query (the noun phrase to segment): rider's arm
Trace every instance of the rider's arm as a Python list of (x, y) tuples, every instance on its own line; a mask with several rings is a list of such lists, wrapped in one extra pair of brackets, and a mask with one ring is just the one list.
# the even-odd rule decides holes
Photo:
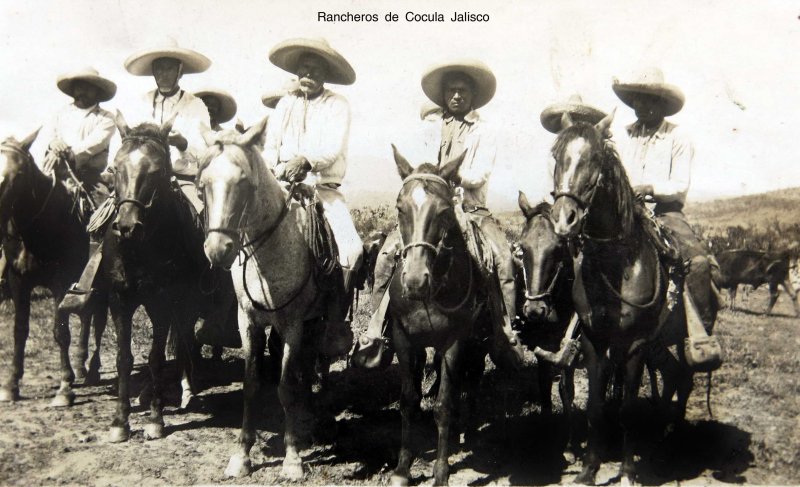
[(303, 154), (311, 165), (311, 171), (318, 172), (324, 170), (332, 165), (346, 154), (350, 123), (350, 109), (349, 104), (345, 98), (339, 95), (332, 95), (327, 102), (326, 110), (319, 112), (320, 118), (314, 121), (315, 127), (312, 140), (308, 140), (304, 147), (307, 153)]
[(496, 152), (495, 134), (487, 130), (483, 130), (478, 137), (469, 137), (474, 142), (468, 145), (468, 149), (459, 171), (459, 175), (461, 179), (461, 186), (467, 189), (479, 188), (487, 183), (495, 164)]
[(104, 151), (108, 150), (110, 141), (116, 130), (116, 128), (113, 117), (110, 113), (98, 113), (92, 122), (93, 126), (88, 136), (71, 147), (72, 151), (75, 156), (77, 165), (87, 163), (97, 164), (96, 170), (101, 171), (106, 167), (105, 160), (93, 159), (92, 156)]
[(671, 165), (669, 171), (669, 178), (652, 182), (653, 190), (653, 197), (656, 202), (684, 202), (690, 186), (690, 176), (694, 153), (694, 149), (690, 141), (683, 136), (677, 128), (671, 134), (673, 137), (671, 155)]

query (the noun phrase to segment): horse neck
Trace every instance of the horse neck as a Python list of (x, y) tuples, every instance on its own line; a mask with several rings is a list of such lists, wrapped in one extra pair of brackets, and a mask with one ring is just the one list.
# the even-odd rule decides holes
[[(253, 166), (256, 180), (254, 191), (246, 209), (248, 214), (245, 225), (245, 234), (250, 236), (251, 238), (265, 229), (274, 227), (281, 216), (284, 207), (287, 203), (288, 194), (275, 177), (262, 161), (255, 160)], [(282, 233), (278, 228), (273, 228), (273, 234), (279, 239)], [(290, 219), (285, 217), (280, 226)]]
[(41, 172), (36, 164), (32, 160), (27, 162), (29, 171), (26, 183), (21, 189), (14, 203), (12, 215), (19, 230), (23, 233), (23, 237), (27, 234), (34, 234), (40, 236), (50, 236), (57, 227), (60, 219), (64, 218), (69, 211), (70, 205), (65, 187), (60, 183), (52, 179)]
[[(631, 186), (618, 159), (605, 161), (601, 175), (603, 184), (597, 188), (596, 193), (589, 205), (585, 233), (597, 240), (618, 240), (627, 241), (638, 236), (637, 226), (635, 224), (635, 202)], [(614, 157), (611, 153), (605, 157)]]

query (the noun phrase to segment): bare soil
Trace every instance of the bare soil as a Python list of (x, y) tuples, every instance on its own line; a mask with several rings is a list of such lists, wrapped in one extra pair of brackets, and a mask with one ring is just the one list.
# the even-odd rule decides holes
[[(109, 444), (106, 439), (116, 401), (115, 336), (111, 322), (104, 338), (102, 380), (98, 386), (77, 388), (76, 405), (65, 410), (48, 407), (58, 382), (58, 358), (50, 323), (52, 300), (40, 299), (34, 305), (21, 402), (0, 404), (0, 485), (94, 485), (287, 484), (279, 475), (283, 451), (283, 417), (273, 385), (266, 383), (261, 399), (263, 414), (258, 424), (259, 437), (253, 449), (254, 472), (248, 479), (226, 480), (222, 474), (237, 439), (241, 420), (241, 379), (243, 364), (235, 349), (227, 351), (222, 364), (207, 363), (199, 374), (200, 387), (199, 406), (188, 412), (178, 410), (179, 390), (175, 380), (166, 411), (167, 437), (149, 442), (143, 438), (144, 409), (137, 407), (131, 416), (132, 440), (123, 444)], [(686, 428), (667, 432), (647, 398), (640, 401), (637, 434), (639, 479), (646, 485), (707, 484), (800, 484), (800, 320), (793, 317), (787, 296), (781, 296), (772, 316), (762, 315), (767, 297), (764, 289), (750, 294), (737, 311), (722, 311), (716, 329), (726, 351), (726, 363), (713, 375), (712, 418), (707, 413), (705, 401), (706, 375), (696, 377)], [(566, 427), (554, 387), (555, 415), (541, 415), (533, 367), (516, 374), (489, 369), (483, 381), (479, 413), (482, 426), (473, 445), (461, 445), (451, 458), (453, 485), (515, 484), (542, 485), (570, 482), (578, 472), (580, 463), (568, 463), (563, 455)], [(382, 372), (366, 372), (347, 368), (345, 361), (338, 361), (331, 376), (337, 419), (335, 432), (309, 438), (304, 454), (308, 469), (303, 484), (387, 484), (396, 459), (400, 430), (399, 379), (395, 365)], [(422, 430), (426, 437), (412, 471), (412, 484), (431, 484), (435, 442), (435, 426), (429, 397), (423, 403)], [(149, 329), (145, 316), (138, 316), (135, 337), (134, 394), (145, 384)], [(13, 346), (12, 308), (8, 301), (0, 306), (0, 380), (7, 378)], [(620, 457), (620, 437), (611, 430), (605, 466), (596, 478), (600, 484), (615, 483)], [(586, 377), (579, 371), (576, 380), (578, 409), (585, 407)], [(355, 324), (364, 327), (368, 310), (363, 300)], [(585, 428), (577, 427), (577, 437), (585, 439)], [(73, 345), (77, 335), (77, 323), (73, 323)], [(579, 411), (577, 424), (586, 418)]]

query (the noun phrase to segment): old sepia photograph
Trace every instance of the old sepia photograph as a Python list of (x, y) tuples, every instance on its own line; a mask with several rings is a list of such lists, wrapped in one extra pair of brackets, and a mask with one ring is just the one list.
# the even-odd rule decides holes
[(793, 112), (800, 108), (800, 4), (791, 1), (479, 0), (172, 0), (0, 0), (0, 403), (0, 485), (626, 485), (800, 485), (800, 158)]

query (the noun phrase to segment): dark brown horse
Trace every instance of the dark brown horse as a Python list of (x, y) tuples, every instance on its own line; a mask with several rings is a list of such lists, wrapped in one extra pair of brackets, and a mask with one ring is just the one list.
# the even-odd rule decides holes
[(634, 453), (630, 431), (632, 409), (638, 393), (646, 353), (652, 340), (666, 319), (666, 273), (661, 265), (656, 248), (645, 235), (637, 208), (637, 201), (615, 149), (604, 137), (613, 117), (613, 113), (594, 126), (583, 122), (572, 123), (567, 115), (562, 121), (563, 129), (557, 138), (552, 151), (555, 160), (554, 183), (554, 204), (550, 214), (555, 232), (567, 240), (575, 250), (573, 264), (574, 269), (573, 302), (582, 322), (582, 349), (586, 361), (589, 383), (587, 414), (589, 421), (589, 444), (582, 471), (575, 480), (579, 483), (593, 484), (601, 462), (599, 424), (603, 418), (603, 405), (611, 372), (624, 379), (620, 416), (623, 432), (623, 458), (620, 475), (629, 482), (635, 478)]
[[(44, 175), (34, 162), (28, 150), (37, 134), (35, 133), (20, 142), (10, 138), (0, 142), (0, 227), (3, 251), (8, 263), (8, 278), (15, 310), (14, 319), (14, 359), (10, 377), (0, 390), (0, 401), (13, 401), (20, 398), (19, 384), (24, 372), (24, 353), (29, 331), (31, 292), (35, 286), (44, 286), (50, 290), (57, 305), (61, 301), (69, 285), (77, 279), (88, 257), (89, 238), (77, 212), (74, 198), (57, 178)], [(100, 360), (99, 356), (100, 340), (106, 325), (106, 309), (103, 303), (81, 315), (80, 368), (87, 380), (99, 378)], [(72, 387), (75, 377), (69, 358), (70, 335), (68, 314), (56, 310), (53, 331), (60, 353), (61, 368), (60, 387), (51, 405), (56, 406), (71, 406), (75, 396)], [(90, 373), (85, 372), (90, 325), (94, 316), (96, 348), (90, 364)]]
[(486, 305), (486, 283), (469, 253), (455, 213), (452, 184), (448, 179), (457, 173), (464, 156), (438, 166), (423, 164), (415, 169), (395, 149), (394, 158), (403, 183), (397, 199), (398, 223), (402, 247), (400, 263), (389, 285), (390, 301), (389, 312), (393, 321), (392, 336), (400, 367), (402, 432), (399, 459), (392, 478), (394, 484), (407, 484), (411, 466), (418, 444), (413, 423), (420, 406), (422, 373), (425, 363), (425, 347), (433, 347), (442, 358), (439, 372), (439, 386), (434, 408), (438, 432), (437, 452), (434, 467), (434, 482), (438, 485), (447, 485), (449, 476), (449, 438), (454, 410), (462, 377), (468, 367), (465, 347), (469, 346), (470, 336), (489, 333), (490, 318)]
[(130, 376), (133, 365), (131, 346), (132, 316), (137, 307), (143, 304), (152, 324), (152, 344), (148, 361), (153, 390), (150, 411), (144, 430), (146, 439), (156, 439), (164, 436), (164, 386), (163, 371), (168, 334), (172, 334), (175, 344), (176, 363), (181, 374), (183, 391), (182, 406), (186, 406), (192, 396), (191, 384), (192, 364), (189, 356), (193, 345), (193, 327), (200, 314), (201, 304), (211, 299), (201, 286), (207, 266), (202, 250), (203, 234), (189, 203), (171, 183), (171, 166), (167, 139), (173, 120), (169, 120), (160, 126), (146, 123), (131, 129), (119, 126), (122, 142), (115, 159), (116, 172), (115, 177), (117, 215), (107, 230), (103, 243), (102, 275), (108, 282), (110, 307), (118, 338), (117, 368), (119, 384), (117, 410), (110, 429), (110, 442), (126, 441), (130, 435)]

